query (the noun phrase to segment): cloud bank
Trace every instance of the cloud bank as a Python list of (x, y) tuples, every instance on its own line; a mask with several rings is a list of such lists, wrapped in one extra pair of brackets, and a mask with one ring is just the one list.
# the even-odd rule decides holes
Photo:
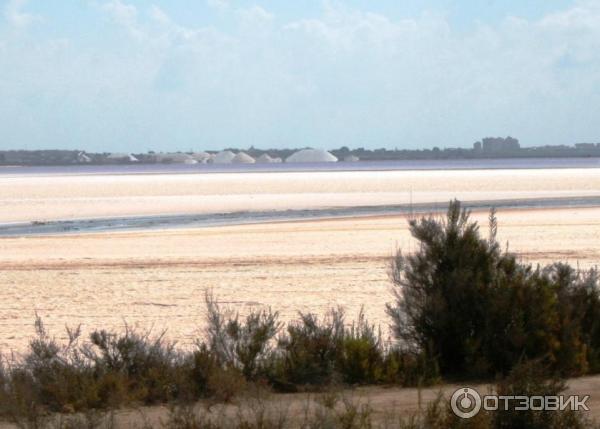
[(526, 145), (569, 144), (578, 141), (600, 141), (600, 125), (596, 111), (600, 101), (600, 4), (596, 1), (578, 1), (569, 8), (532, 20), (509, 16), (494, 25), (481, 23), (467, 31), (455, 29), (445, 17), (427, 12), (410, 19), (393, 20), (383, 15), (339, 4), (325, 3), (320, 14), (310, 19), (284, 20), (262, 6), (239, 7), (224, 0), (209, 0), (209, 8), (220, 17), (209, 24), (195, 26), (179, 24), (166, 10), (152, 4), (141, 6), (118, 0), (91, 3), (89, 7), (97, 26), (95, 37), (80, 38), (45, 30), (57, 24), (27, 11), (29, 6), (22, 0), (10, 0), (4, 10), (4, 21), (0, 29), (0, 147), (74, 147), (92, 150), (172, 150), (193, 148), (306, 146), (329, 148), (341, 146), (398, 147), (466, 146), (485, 135), (515, 135)]

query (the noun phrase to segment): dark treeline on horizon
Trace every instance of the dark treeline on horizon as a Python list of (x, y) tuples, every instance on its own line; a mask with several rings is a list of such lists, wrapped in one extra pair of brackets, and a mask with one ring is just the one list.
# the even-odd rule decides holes
[[(531, 147), (521, 147), (518, 140), (512, 137), (498, 138), (487, 137), (473, 144), (473, 148), (438, 148), (414, 149), (382, 148), (374, 149), (341, 147), (329, 151), (341, 161), (381, 161), (404, 160), (442, 160), (465, 159), (522, 158), (571, 158), (600, 157), (600, 143), (577, 143), (573, 145), (551, 145)], [(168, 153), (149, 151), (145, 153), (132, 153), (126, 152), (118, 154), (107, 152), (88, 152), (80, 150), (69, 150), (0, 150), (0, 165), (27, 166), (90, 164), (97, 165), (139, 163), (144, 164), (162, 164), (185, 163), (185, 155), (193, 156), (199, 154), (213, 155), (218, 152), (214, 150), (202, 151), (180, 151)], [(224, 148), (235, 153), (244, 152), (256, 159), (264, 154), (284, 160), (296, 151), (306, 148), (260, 149), (252, 146), (246, 149), (234, 148)], [(199, 163), (211, 162), (208, 157)]]

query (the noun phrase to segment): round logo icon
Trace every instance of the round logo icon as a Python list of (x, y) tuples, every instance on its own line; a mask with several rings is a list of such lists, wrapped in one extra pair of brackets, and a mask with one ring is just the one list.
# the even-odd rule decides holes
[(453, 393), (450, 401), (452, 410), (456, 416), (465, 419), (473, 417), (480, 411), (482, 404), (482, 400), (478, 392), (471, 388), (460, 388)]

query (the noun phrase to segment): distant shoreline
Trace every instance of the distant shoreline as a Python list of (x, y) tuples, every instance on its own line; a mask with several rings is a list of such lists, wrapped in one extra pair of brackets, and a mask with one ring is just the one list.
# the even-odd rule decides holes
[[(349, 207), (314, 209), (250, 211), (223, 213), (139, 216), (63, 220), (6, 223), (0, 225), (0, 237), (38, 236), (45, 235), (90, 233), (101, 232), (153, 230), (187, 228), (204, 228), (209, 227), (321, 220), (348, 218), (358, 218), (420, 214), (443, 212), (447, 207), (447, 202), (439, 203), (428, 203)], [(582, 208), (600, 207), (600, 197), (589, 197), (536, 198), (472, 201), (464, 202), (465, 207), (475, 211), (487, 210), (493, 207), (499, 209), (518, 209), (522, 210), (533, 209)]]
[(596, 168), (600, 168), (600, 157), (580, 157), (558, 158), (546, 157), (542, 158), (486, 158), (478, 159), (420, 160), (360, 161), (356, 162), (279, 164), (196, 164), (192, 165), (178, 164), (133, 164), (111, 165), (78, 165), (56, 166), (0, 166), (0, 180), (4, 177), (14, 177), (56, 175), (109, 175), (113, 174), (126, 175), (187, 174), (251, 173), (282, 172), (282, 173), (301, 172), (359, 171), (383, 171), (464, 170), (540, 169)]

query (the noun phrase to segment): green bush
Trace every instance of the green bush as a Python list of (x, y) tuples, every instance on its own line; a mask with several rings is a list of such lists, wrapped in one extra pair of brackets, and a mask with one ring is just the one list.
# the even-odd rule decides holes
[(267, 374), (273, 352), (271, 344), (274, 337), (281, 330), (281, 325), (278, 321), (278, 312), (273, 313), (270, 309), (251, 312), (242, 323), (238, 314), (226, 309), (221, 309), (210, 293), (206, 293), (205, 300), (208, 310), (207, 323), (207, 332), (208, 346), (220, 365), (236, 368), (249, 380), (254, 380)]
[(321, 322), (315, 314), (300, 314), (300, 319), (288, 324), (286, 333), (281, 336), (278, 341), (278, 346), (280, 353), (282, 378), (288, 382), (296, 385), (317, 386), (333, 383), (336, 372), (336, 363), (341, 359), (344, 334), (344, 315), (342, 310), (331, 310)]
[(384, 378), (383, 367), (383, 350), (381, 342), (381, 334), (375, 332), (375, 327), (369, 324), (361, 310), (357, 320), (347, 329), (345, 329), (341, 345), (340, 355), (337, 362), (337, 369), (340, 373), (344, 382), (350, 384), (366, 384), (379, 382)]
[(164, 341), (164, 333), (154, 339), (150, 338), (150, 333), (140, 334), (126, 327), (125, 332), (121, 334), (104, 331), (95, 331), (90, 334), (91, 346), (86, 349), (86, 355), (93, 364), (99, 378), (108, 388), (122, 379), (126, 387), (128, 400), (133, 401), (141, 401), (147, 404), (162, 402), (177, 398), (182, 392), (183, 385), (187, 378), (182, 372), (185, 360), (180, 353), (175, 350), (175, 344)]
[(392, 347), (384, 351), (383, 357), (381, 382), (388, 384), (394, 384), (404, 386), (424, 386), (436, 384), (441, 382), (439, 368), (437, 364), (437, 360), (429, 358), (425, 353), (416, 353), (396, 347)]
[(488, 238), (481, 237), (477, 223), (470, 220), (468, 211), (461, 208), (459, 201), (452, 201), (445, 219), (428, 217), (410, 220), (410, 231), (419, 242), (419, 248), (414, 254), (406, 255), (399, 251), (391, 263), (391, 277), (395, 287), (396, 302), (386, 308), (392, 319), (394, 333), (403, 348), (435, 360), (443, 376), (458, 377), (489, 377), (507, 373), (521, 360), (541, 359), (555, 371), (567, 375), (581, 374), (598, 365), (600, 310), (596, 272), (578, 273), (565, 264), (556, 264), (543, 268), (521, 263), (510, 253), (501, 251), (496, 236), (496, 219), (494, 211), (490, 216), (490, 233)]
[(42, 413), (46, 411), (61, 412), (71, 412), (91, 408), (103, 406), (100, 387), (93, 365), (87, 360), (78, 345), (80, 330), (67, 330), (69, 340), (66, 345), (61, 345), (48, 335), (41, 319), (37, 317), (35, 322), (36, 332), (36, 337), (30, 341), (29, 352), (24, 358), (21, 364), (13, 366), (10, 372), (4, 376), (3, 397), (7, 400), (10, 413), (20, 413), (31, 414)]

